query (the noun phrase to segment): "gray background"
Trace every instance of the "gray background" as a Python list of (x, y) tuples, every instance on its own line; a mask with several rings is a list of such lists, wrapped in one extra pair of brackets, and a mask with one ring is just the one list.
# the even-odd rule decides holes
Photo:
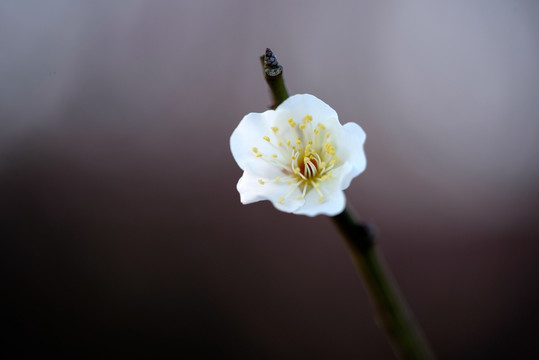
[(2, 1), (0, 7), (0, 172), (2, 324), (10, 333), (3, 341), (21, 353), (116, 354), (172, 354), (180, 358), (289, 359), (393, 359), (390, 348), (374, 322), (369, 301), (341, 240), (327, 218), (294, 216), (278, 212), (268, 202), (242, 206), (234, 186), (241, 175), (227, 146), (230, 134), (246, 112), (263, 112), (270, 103), (258, 58), (269, 45), (284, 66), (289, 93), (313, 93), (336, 109), (342, 122), (356, 121), (367, 131), (367, 169), (347, 190), (347, 198), (376, 229), (380, 246), (402, 290), (440, 359), (531, 358), (538, 355), (537, 212), (538, 208), (539, 2), (532, 1), (245, 1)]

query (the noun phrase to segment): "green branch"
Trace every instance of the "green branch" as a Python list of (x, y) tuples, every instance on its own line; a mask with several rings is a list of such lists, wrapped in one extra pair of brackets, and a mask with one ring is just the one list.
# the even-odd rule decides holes
[(415, 323), (411, 313), (401, 296), (386, 267), (381, 255), (377, 253), (373, 235), (367, 224), (362, 223), (357, 220), (350, 208), (346, 208), (343, 212), (332, 219), (341, 232), (370, 297), (376, 312), (377, 322), (386, 333), (398, 358), (403, 359), (425, 360), (434, 358), (419, 328)]
[(269, 48), (267, 48), (265, 54), (260, 57), (261, 64), (264, 72), (264, 76), (267, 83), (271, 91), (273, 102), (272, 109), (274, 109), (289, 97), (286, 87), (284, 83), (283, 72), (283, 68), (277, 61), (276, 57)]
[[(405, 303), (399, 294), (397, 287), (393, 282), (381, 256), (377, 252), (373, 235), (368, 226), (357, 219), (348, 207), (340, 214), (332, 218), (344, 238), (358, 270), (364, 281), (365, 286), (376, 312), (378, 323), (387, 334), (397, 357), (404, 360), (429, 360), (434, 358), (429, 348)], [(283, 73), (283, 68), (277, 61), (269, 47), (260, 59), (264, 72), (265, 79), (270, 89), (274, 103), (272, 107), (274, 109), (288, 97), (288, 93), (284, 84)]]

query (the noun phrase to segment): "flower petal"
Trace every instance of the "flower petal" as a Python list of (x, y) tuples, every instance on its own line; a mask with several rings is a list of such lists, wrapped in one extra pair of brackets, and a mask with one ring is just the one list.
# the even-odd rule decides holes
[(244, 171), (246, 163), (254, 158), (253, 147), (256, 147), (259, 151), (270, 155), (274, 150), (269, 143), (262, 138), (271, 134), (270, 129), (276, 119), (285, 118), (289, 115), (280, 111), (270, 110), (263, 113), (249, 113), (242, 119), (237, 127), (232, 134), (230, 140), (230, 146), (232, 154), (239, 167)]
[[(263, 185), (259, 183), (259, 177), (247, 170), (246, 170), (238, 182), (237, 187), (238, 191), (240, 194), (240, 199), (243, 204), (248, 204), (264, 200), (270, 200), (275, 207), (280, 210), (286, 212), (292, 212), (299, 208), (304, 204), (305, 200), (298, 200), (297, 197), (301, 194), (299, 189), (293, 189), (292, 185), (282, 182), (267, 181)], [(286, 199), (282, 201), (280, 200), (286, 197)]]
[(339, 151), (346, 153), (346, 164), (350, 164), (350, 168), (343, 169), (343, 172), (341, 182), (341, 189), (345, 189), (348, 188), (352, 179), (364, 171), (367, 163), (365, 153), (363, 148), (366, 137), (366, 134), (360, 126), (354, 123), (346, 123), (343, 127), (345, 135), (344, 135), (339, 144)]
[(305, 115), (308, 114), (312, 116), (314, 125), (316, 125), (320, 122), (323, 122), (326, 127), (331, 126), (336, 123), (340, 125), (338, 121), (338, 116), (335, 110), (321, 100), (314, 96), (309, 94), (298, 94), (288, 98), (282, 103), (281, 103), (277, 109), (280, 110), (288, 111), (293, 118), (298, 122), (302, 120)]
[(344, 210), (346, 201), (343, 191), (340, 188), (340, 182), (338, 178), (334, 179), (326, 180), (323, 187), (321, 188), (324, 194), (324, 200), (321, 202), (318, 201), (319, 195), (316, 191), (312, 190), (306, 195), (305, 204), (294, 212), (296, 214), (311, 216), (323, 215), (334, 216), (340, 213)]

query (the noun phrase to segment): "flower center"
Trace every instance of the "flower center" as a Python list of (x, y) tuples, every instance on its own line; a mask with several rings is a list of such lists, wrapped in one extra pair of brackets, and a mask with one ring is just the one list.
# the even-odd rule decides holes
[(299, 167), (300, 169), (300, 173), (306, 177), (308, 179), (309, 179), (316, 175), (318, 171), (317, 163), (316, 159), (308, 157), (304, 157), (303, 162)]
[(264, 136), (263, 138), (275, 149), (275, 153), (269, 155), (259, 152), (257, 147), (251, 148), (255, 156), (281, 169), (283, 176), (272, 179), (259, 179), (259, 183), (263, 185), (267, 182), (285, 182), (291, 186), (289, 192), (278, 201), (282, 203), (294, 192), (298, 190), (302, 194), (297, 196), (297, 200), (303, 199), (309, 191), (313, 189), (319, 194), (318, 202), (324, 201), (324, 195), (320, 187), (323, 182), (332, 177), (331, 170), (335, 167), (338, 160), (335, 147), (330, 141), (331, 135), (324, 125), (320, 123), (316, 126), (312, 126), (312, 116), (307, 113), (299, 127), (292, 117), (288, 121), (291, 131), (281, 132), (278, 127), (271, 127), (274, 137)]

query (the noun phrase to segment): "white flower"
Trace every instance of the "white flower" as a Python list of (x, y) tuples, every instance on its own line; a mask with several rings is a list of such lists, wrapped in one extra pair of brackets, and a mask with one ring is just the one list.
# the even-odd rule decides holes
[(274, 110), (269, 110), (263, 113), (250, 113), (245, 116), (234, 131), (230, 139), (230, 145), (233, 156), (239, 166), (244, 172), (237, 185), (242, 204), (247, 204), (263, 200), (270, 200), (277, 209), (286, 212), (311, 216), (322, 214), (333, 216), (343, 211), (345, 206), (345, 197), (343, 192), (349, 185), (352, 179), (361, 173), (366, 167), (366, 159), (363, 148), (366, 136), (361, 127), (354, 123), (340, 124), (337, 113), (328, 105), (313, 95), (301, 94), (290, 97)]

